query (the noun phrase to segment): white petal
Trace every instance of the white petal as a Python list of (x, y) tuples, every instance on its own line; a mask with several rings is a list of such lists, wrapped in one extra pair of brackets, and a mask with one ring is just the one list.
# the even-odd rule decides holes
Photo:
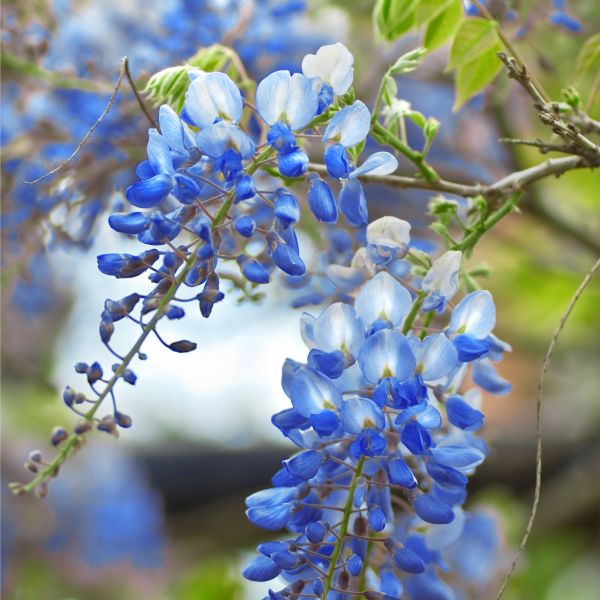
[(448, 251), (435, 260), (423, 280), (421, 286), (423, 290), (431, 292), (438, 291), (441, 295), (447, 299), (451, 299), (457, 292), (459, 282), (458, 277), (460, 270), (462, 255), (462, 251)]
[(377, 152), (367, 158), (363, 164), (350, 173), (350, 179), (358, 177), (365, 174), (378, 175), (386, 175), (394, 172), (398, 166), (398, 161), (393, 155), (387, 152)]
[(309, 54), (305, 56), (302, 62), (302, 70), (305, 75), (310, 78), (318, 78), (327, 83), (332, 87), (334, 94), (339, 95), (346, 93), (351, 85), (353, 78), (353, 64), (354, 60), (353, 56), (344, 45), (340, 43), (328, 45), (320, 47), (316, 54)]
[(335, 114), (328, 125), (323, 137), (323, 141), (333, 141), (338, 142), (345, 147), (351, 147), (359, 143), (366, 138), (370, 129), (370, 113), (365, 104), (357, 100), (350, 106), (344, 108)]
[(318, 97), (313, 88), (310, 80), (306, 77), (300, 74), (296, 73), (292, 77), (289, 83), (289, 91), (285, 111), (287, 120), (289, 125), (292, 130), (297, 130), (301, 129), (315, 117), (318, 106)]
[(449, 332), (458, 334), (467, 333), (479, 339), (485, 339), (491, 332), (495, 325), (495, 307), (491, 293), (486, 290), (481, 290), (472, 293), (465, 296), (454, 310), (452, 314)]
[(271, 126), (280, 120), (285, 113), (291, 80), (290, 72), (285, 70), (280, 70), (271, 74), (261, 81), (258, 85), (256, 93), (256, 104), (258, 112), (266, 123)]
[(395, 327), (403, 322), (412, 305), (412, 300), (409, 292), (389, 273), (382, 271), (365, 284), (359, 293), (355, 301), (355, 308), (358, 315), (363, 321), (366, 326), (370, 326), (378, 319), (383, 319), (390, 322)]

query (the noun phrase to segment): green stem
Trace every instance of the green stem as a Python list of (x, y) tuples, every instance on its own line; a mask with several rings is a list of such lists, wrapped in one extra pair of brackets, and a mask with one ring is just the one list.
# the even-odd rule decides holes
[(469, 233), (459, 242), (453, 245), (451, 249), (453, 250), (468, 251), (472, 249), (482, 236), (495, 226), (496, 224), (514, 209), (521, 195), (521, 192), (515, 192), (509, 196), (507, 200), (500, 207), (500, 208), (487, 217), (477, 228)]
[(431, 324), (434, 314), (434, 311), (430, 311), (426, 316), (423, 324), (424, 328), (421, 332), (419, 336), (419, 337), (422, 341), (426, 336), (427, 332), (426, 328)]
[(356, 467), (352, 481), (349, 488), (346, 503), (344, 509), (343, 517), (338, 531), (336, 543), (331, 556), (329, 567), (322, 596), (322, 600), (326, 600), (328, 593), (331, 589), (336, 568), (340, 556), (347, 531), (352, 510), (355, 490), (362, 473), (365, 457), (361, 456)]
[(405, 336), (409, 332), (424, 300), (427, 294), (426, 292), (421, 292), (417, 297), (414, 302), (412, 307), (404, 322), (402, 332)]
[(399, 138), (386, 129), (379, 123), (374, 123), (371, 130), (373, 138), (392, 147), (399, 152), (414, 164), (416, 165), (420, 172), (427, 181), (432, 182), (438, 181), (439, 177), (437, 173), (425, 160), (424, 156), (419, 152), (412, 149)]

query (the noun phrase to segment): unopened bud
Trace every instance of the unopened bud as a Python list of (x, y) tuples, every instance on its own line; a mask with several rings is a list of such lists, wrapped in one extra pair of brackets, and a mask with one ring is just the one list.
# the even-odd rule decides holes
[(119, 411), (115, 411), (114, 416), (115, 422), (116, 420), (117, 425), (123, 428), (129, 428), (132, 424), (132, 420), (130, 416), (123, 413)]
[(51, 442), (55, 447), (61, 444), (68, 436), (68, 435), (65, 429), (57, 425), (52, 431), (51, 438)]
[(82, 419), (77, 422), (74, 428), (74, 432), (78, 435), (80, 435), (84, 434), (89, 431), (92, 427), (92, 423), (90, 421)]
[(28, 456), (28, 460), (32, 462), (39, 463), (41, 463), (43, 458), (42, 459), (42, 454), (40, 450), (32, 450), (29, 454)]

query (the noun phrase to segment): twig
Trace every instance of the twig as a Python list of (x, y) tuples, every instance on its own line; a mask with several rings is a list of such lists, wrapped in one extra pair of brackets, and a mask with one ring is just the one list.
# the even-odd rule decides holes
[(123, 62), (126, 76), (136, 99), (142, 111), (153, 127), (159, 130), (159, 126), (150, 113), (147, 108), (134, 82), (130, 71), (128, 59), (127, 57), (123, 57)]
[(533, 502), (528, 523), (519, 547), (509, 570), (497, 595), (496, 600), (501, 599), (515, 570), (531, 532), (537, 511), (540, 496), (542, 463), (542, 394), (544, 381), (549, 367), (556, 343), (572, 311), (583, 292), (600, 266), (600, 259), (598, 259), (586, 275), (576, 291), (567, 308), (560, 320), (551, 340), (543, 362), (537, 390), (536, 429), (536, 477)]
[(540, 120), (546, 125), (550, 126), (553, 132), (560, 136), (571, 147), (573, 152), (592, 160), (600, 156), (600, 147), (583, 135), (574, 123), (563, 119), (559, 116), (557, 108), (546, 100), (534, 83), (530, 73), (522, 62), (503, 52), (499, 52), (498, 56), (505, 65), (511, 78), (515, 79), (534, 101), (534, 107), (538, 111)]
[[(486, 185), (478, 183), (472, 184), (461, 184), (441, 179), (434, 181), (427, 181), (421, 178), (392, 175), (369, 175), (361, 176), (362, 181), (387, 185), (402, 188), (415, 188), (449, 193), (469, 198), (481, 195), (490, 198), (502, 197), (516, 191), (521, 190), (539, 180), (549, 176), (559, 176), (568, 171), (584, 168), (600, 167), (600, 157), (590, 163), (580, 156), (569, 156), (550, 159), (533, 167), (512, 173), (491, 184)], [(326, 174), (327, 170), (325, 165), (309, 162), (308, 169), (318, 173)]]
[(127, 57), (124, 57), (121, 62), (118, 78), (111, 96), (103, 112), (100, 116), (77, 145), (75, 149), (71, 155), (57, 166), (43, 175), (33, 180), (29, 181), (26, 180), (25, 183), (32, 184), (37, 183), (58, 172), (70, 163), (91, 136), (96, 128), (104, 119), (110, 111), (116, 98), (127, 69)]
[(539, 149), (540, 153), (545, 154), (552, 151), (570, 154), (572, 153), (572, 148), (562, 144), (554, 144), (538, 139), (534, 140), (510, 138), (500, 138), (498, 142), (509, 145), (523, 145), (535, 147)]

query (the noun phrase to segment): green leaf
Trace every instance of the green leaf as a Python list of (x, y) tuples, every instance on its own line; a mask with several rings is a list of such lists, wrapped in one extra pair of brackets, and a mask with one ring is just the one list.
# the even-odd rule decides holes
[(464, 21), (460, 26), (457, 32), (450, 50), (450, 58), (447, 70), (458, 68), (472, 61), (490, 49), (497, 46), (499, 42), (497, 31), (497, 23), (488, 19), (476, 18), (471, 18)]
[(421, 0), (416, 10), (415, 19), (417, 26), (423, 25), (436, 18), (443, 12), (447, 10), (451, 4), (456, 2), (453, 0)]
[(473, 60), (461, 66), (458, 70), (455, 77), (455, 102), (453, 110), (457, 110), (467, 100), (480, 91), (494, 79), (501, 68), (502, 64), (496, 53), (502, 49), (502, 44), (498, 41), (495, 45), (489, 48)]
[(415, 12), (421, 0), (378, 0), (375, 5), (373, 12), (373, 21), (375, 29), (382, 39), (389, 42), (393, 41), (410, 30), (416, 25), (415, 18)]
[(452, 0), (446, 9), (428, 22), (423, 39), (423, 45), (430, 51), (437, 49), (454, 36), (464, 16), (462, 0)]
[(580, 81), (591, 68), (600, 69), (600, 33), (597, 33), (586, 40), (580, 50), (575, 63), (575, 81)]
[(415, 70), (423, 57), (428, 51), (424, 48), (419, 47), (399, 57), (392, 67), (389, 68), (388, 73), (392, 75), (398, 75), (411, 72)]

